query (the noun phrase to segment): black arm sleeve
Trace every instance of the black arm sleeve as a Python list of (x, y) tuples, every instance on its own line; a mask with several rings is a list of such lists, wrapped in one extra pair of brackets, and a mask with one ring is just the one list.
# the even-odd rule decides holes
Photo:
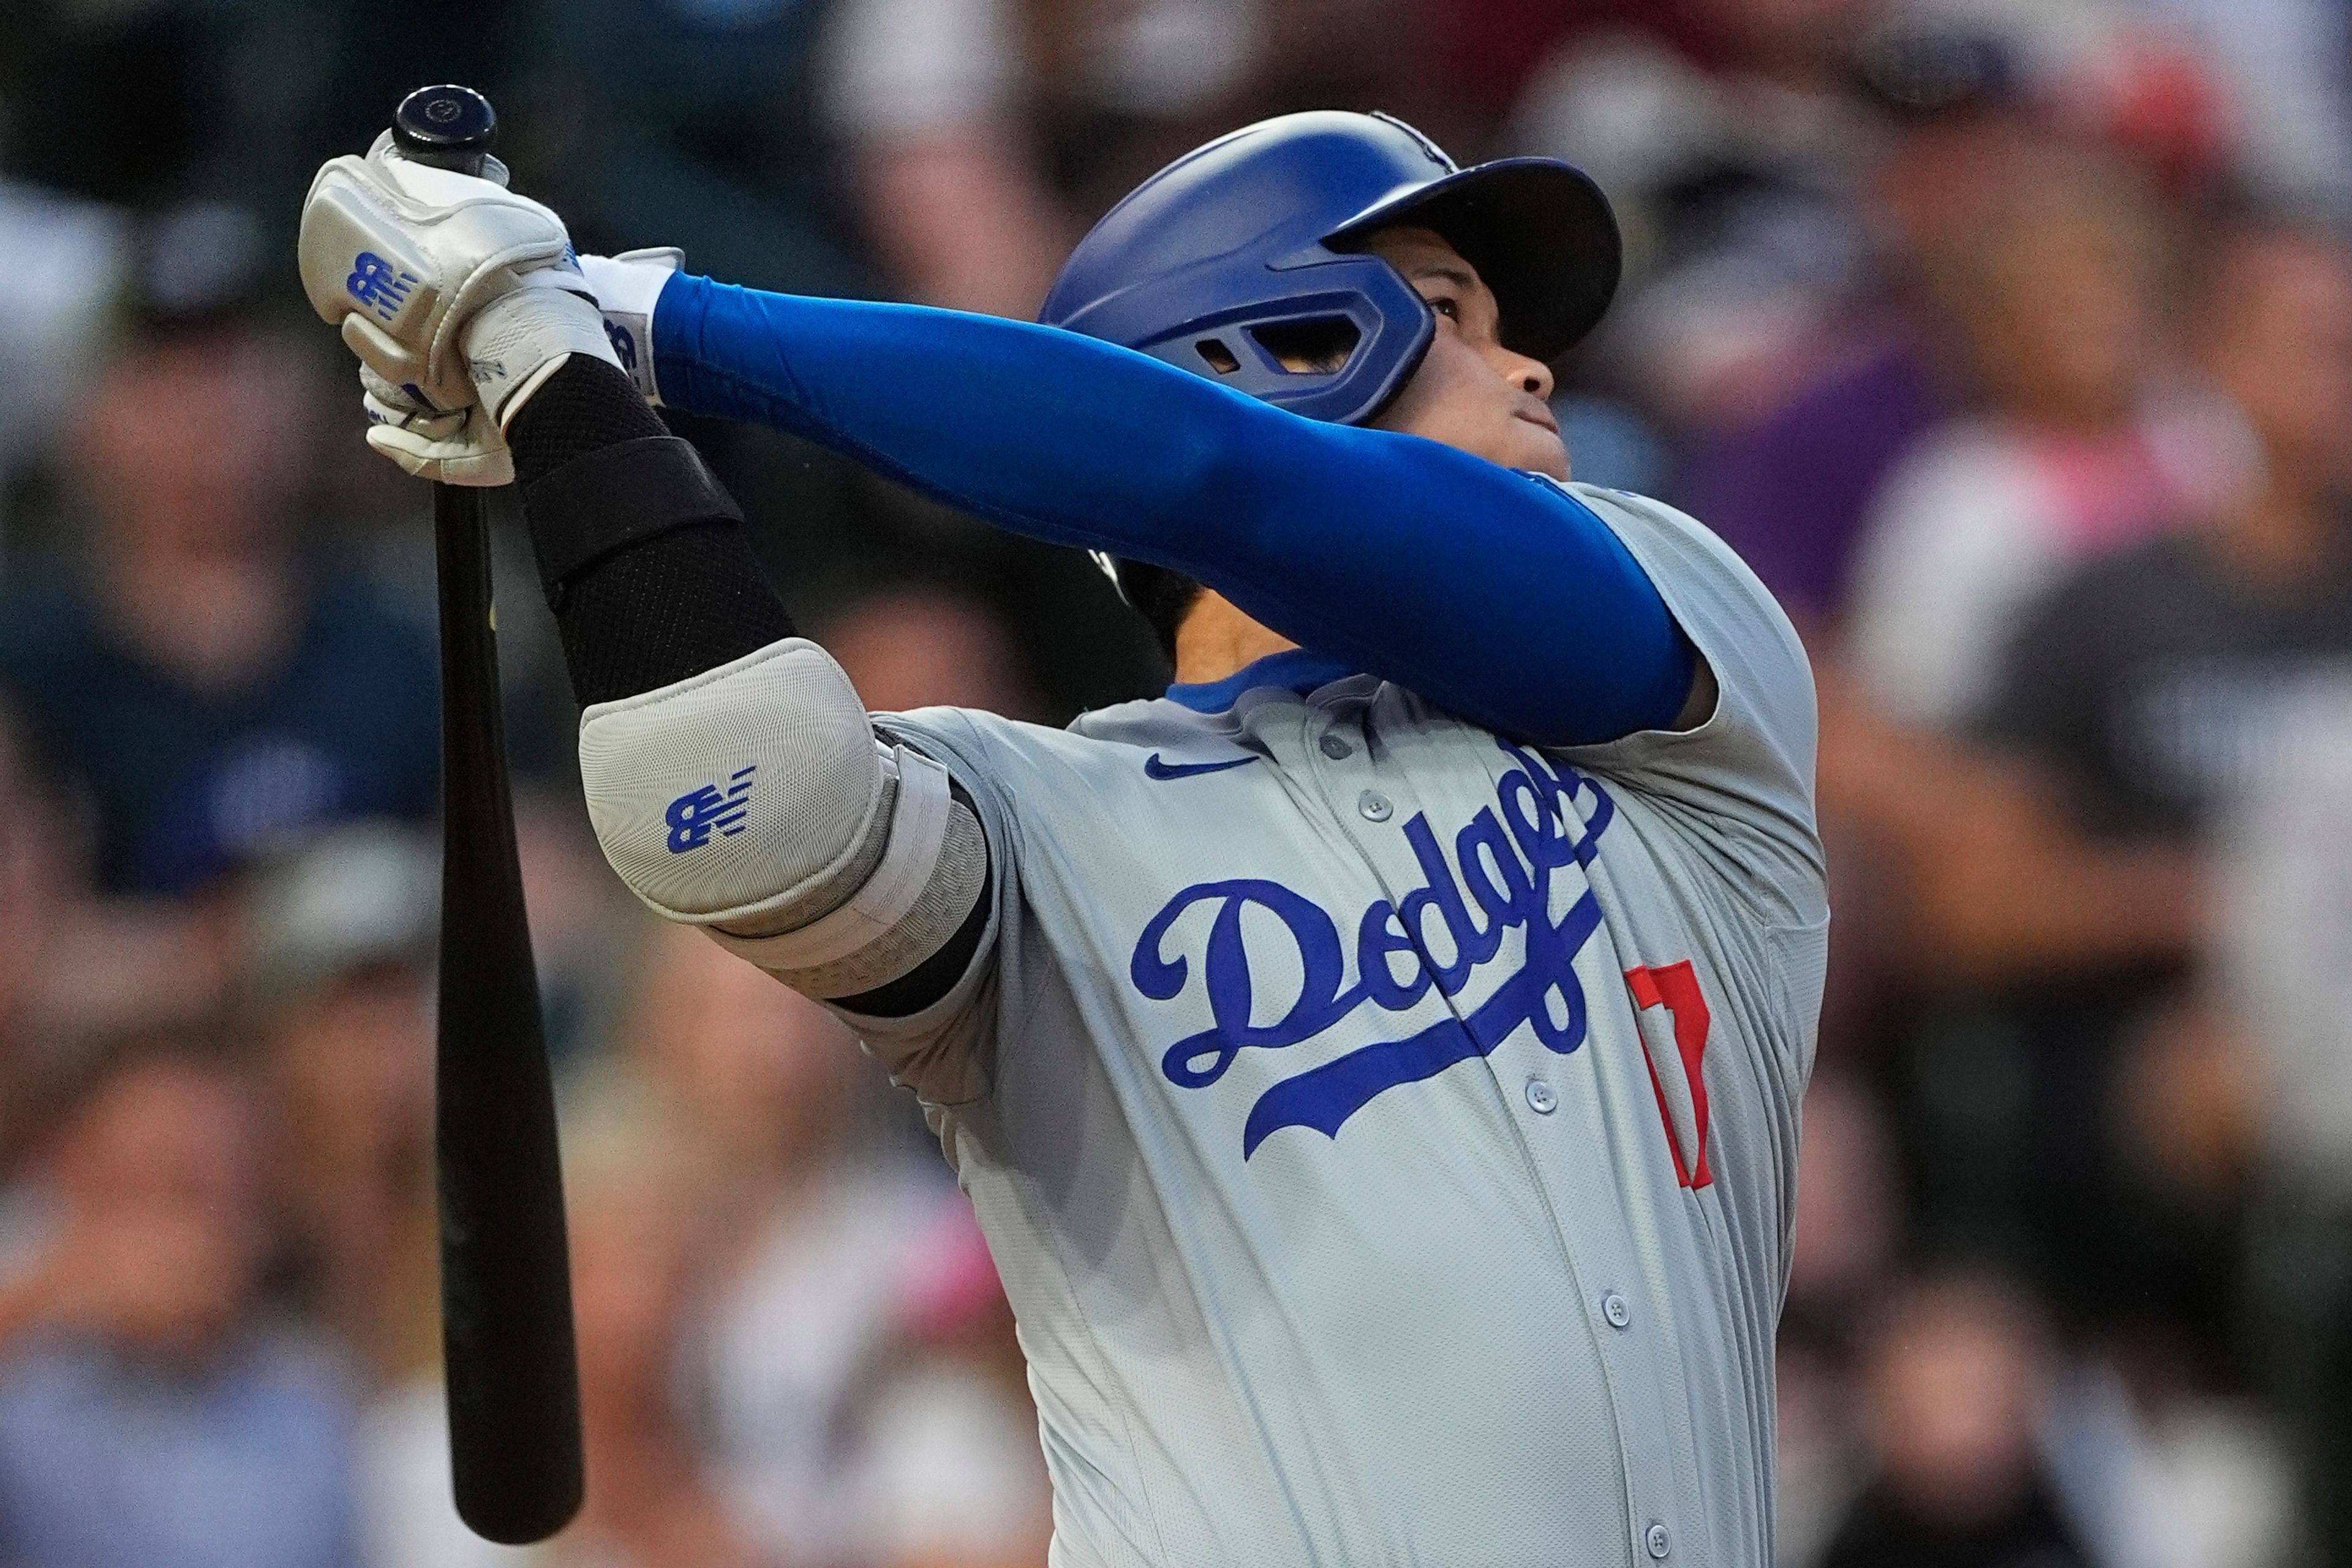
[(563, 567), (588, 553), (582, 542), (611, 521), (588, 514), (580, 499), (591, 488), (566, 484), (589, 467), (646, 469), (656, 462), (647, 438), (668, 439), (668, 432), (618, 367), (575, 355), (531, 395), (507, 432), (548, 602), (555, 614), (575, 698), (583, 707), (657, 689), (735, 659), (794, 633), (794, 624), (760, 569), (739, 516), (713, 484), (710, 496), (678, 495), (664, 531), (624, 543), (566, 572)]
[[(533, 394), (506, 431), (547, 600), (555, 616), (574, 697), (583, 707), (649, 691), (719, 667), (796, 633), (795, 626), (751, 549), (740, 512), (695, 462), (681, 463), (673, 438), (618, 367), (575, 355)], [(838, 1004), (871, 1016), (908, 1016), (946, 994), (969, 963), (984, 929), (992, 898), (987, 887), (954, 938), (908, 974)]]

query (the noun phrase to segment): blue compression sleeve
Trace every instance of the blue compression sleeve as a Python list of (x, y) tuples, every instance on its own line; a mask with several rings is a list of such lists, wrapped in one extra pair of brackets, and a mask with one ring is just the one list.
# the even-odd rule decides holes
[(655, 319), (656, 371), (664, 402), (693, 413), (761, 423), (816, 442), (1017, 533), (1170, 567), (1206, 584), (1285, 637), (1411, 689), (1449, 710), (1511, 735), (1553, 744), (1589, 743), (1671, 723), (1691, 686), (1695, 657), (1643, 571), (1604, 522), (1553, 486), (1434, 442), (1397, 433), (1308, 421), (1116, 346), (1049, 328), (940, 310), (767, 294), (679, 274), (665, 286)]

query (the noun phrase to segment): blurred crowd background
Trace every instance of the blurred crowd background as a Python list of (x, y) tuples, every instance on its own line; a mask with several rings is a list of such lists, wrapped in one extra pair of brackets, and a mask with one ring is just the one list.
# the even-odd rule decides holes
[[(1807, 634), (1823, 696), (1821, 795), (1837, 914), (1780, 1368), (1782, 1552), (1789, 1568), (2242, 1568), (2352, 1564), (2352, 17), (2325, 0), (10, 0), (0, 58), (0, 1562), (22, 1568), (400, 1568), (521, 1562), (568, 1568), (1003, 1568), (1043, 1563), (1047, 1503), (1018, 1352), (983, 1246), (916, 1117), (825, 1016), (691, 935), (657, 928), (601, 866), (572, 774), (572, 710), (514, 518), (499, 517), (503, 659), (532, 920), (562, 1079), (591, 1485), (580, 1523), (529, 1553), (475, 1543), (450, 1510), (439, 1404), (429, 1141), (436, 744), (429, 538), (423, 489), (364, 450), (349, 366), (299, 300), (290, 232), (311, 169), (370, 142), (406, 88), (457, 79), (494, 96), (517, 184), (565, 213), (583, 250), (677, 243), (698, 270), (772, 288), (1030, 314), (1074, 237), (1132, 182), (1213, 132), (1296, 107), (1388, 108), (1470, 158), (1552, 153), (1591, 170), (1619, 205), (1631, 269), (1612, 320), (1564, 370), (1558, 405), (1580, 477), (1680, 503), (1741, 549)], [(1052, 722), (1165, 681), (1148, 638), (1082, 559), (1003, 538), (782, 437), (694, 425), (794, 605), (877, 709), (957, 702)]]

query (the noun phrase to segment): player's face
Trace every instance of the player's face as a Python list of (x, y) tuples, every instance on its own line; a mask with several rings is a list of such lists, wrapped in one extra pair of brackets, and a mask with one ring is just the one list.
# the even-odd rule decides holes
[(1507, 348), (1499, 339), (1499, 310), (1495, 297), (1472, 266), (1443, 238), (1426, 228), (1400, 227), (1375, 234), (1368, 248), (1397, 268), (1438, 314), (1437, 331), (1423, 363), (1374, 424), (1443, 442), (1508, 468), (1568, 479), (1570, 462), (1548, 403), (1554, 381), (1547, 365)]

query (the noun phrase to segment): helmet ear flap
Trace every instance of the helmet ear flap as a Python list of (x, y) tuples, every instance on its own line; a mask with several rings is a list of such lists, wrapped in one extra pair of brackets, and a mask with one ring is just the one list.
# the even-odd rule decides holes
[(1250, 329), (1251, 336), (1291, 374), (1342, 374), (1364, 337), (1352, 320), (1340, 316), (1276, 323)]
[[(1319, 110), (1279, 116), (1222, 136), (1168, 164), (1112, 207), (1075, 249), (1041, 308), (1039, 321), (1145, 353), (1186, 372), (1320, 421), (1360, 424), (1377, 416), (1420, 363), (1436, 330), (1431, 310), (1398, 271), (1364, 247), (1370, 236), (1402, 222), (1434, 227), (1477, 267), (1503, 306), (1507, 344), (1544, 362), (1555, 358), (1598, 321), (1617, 281), (1622, 247), (1605, 197), (1586, 175), (1556, 159), (1512, 158), (1462, 170), (1416, 130), (1391, 117)], [(1290, 330), (1320, 330), (1339, 318), (1358, 334), (1352, 353), (1327, 353), (1281, 341)]]
[(1360, 423), (1377, 416), (1418, 365), (1436, 331), (1434, 316), (1423, 298), (1388, 262), (1369, 254), (1345, 254), (1268, 273), (1269, 279), (1292, 290), (1184, 317), (1175, 325), (1128, 335), (1116, 331), (1117, 322), (1091, 319), (1084, 325), (1192, 374), (1311, 418), (1338, 423)]

